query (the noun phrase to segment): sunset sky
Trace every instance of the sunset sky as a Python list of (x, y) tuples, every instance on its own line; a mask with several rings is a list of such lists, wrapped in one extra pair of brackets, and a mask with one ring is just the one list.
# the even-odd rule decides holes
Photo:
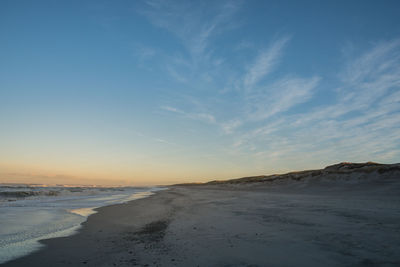
[(97, 1), (36, 1), (2, 0), (0, 4), (0, 182), (19, 183), (130, 185), (150, 185), (213, 180), (325, 167), (341, 161), (394, 163), (400, 160), (400, 1)]

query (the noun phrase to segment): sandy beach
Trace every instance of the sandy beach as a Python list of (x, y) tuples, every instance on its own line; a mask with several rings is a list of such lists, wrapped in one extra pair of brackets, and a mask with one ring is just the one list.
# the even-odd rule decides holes
[(158, 267), (400, 267), (400, 0), (319, 1), (207, 0), (87, 0), (83, 1), (19, 0), (0, 0), (0, 267), (125, 267), (129, 266)]
[(246, 185), (228, 185), (175, 186), (146, 198), (127, 203), (99, 208), (97, 213), (90, 216), (77, 235), (41, 241), (47, 245), (45, 249), (8, 263), (3, 266), (400, 266), (400, 184), (396, 177), (354, 183), (339, 181), (324, 182), (309, 184), (298, 182), (276, 185), (261, 183), (253, 183)]

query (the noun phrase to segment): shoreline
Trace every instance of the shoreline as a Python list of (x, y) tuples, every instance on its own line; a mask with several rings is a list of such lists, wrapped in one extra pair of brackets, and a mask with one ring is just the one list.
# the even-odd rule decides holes
[[(78, 233), (90, 215), (97, 213), (97, 209), (106, 206), (121, 204), (150, 196), (160, 188), (149, 188), (149, 191), (139, 191), (122, 198), (118, 194), (118, 199), (107, 194), (107, 200), (116, 201), (113, 203), (100, 203), (99, 200), (102, 196), (100, 198), (84, 198), (85, 203), (80, 207), (72, 202), (64, 203), (62, 198), (53, 200), (42, 198), (44, 204), (40, 206), (36, 206), (37, 198), (31, 201), (27, 200), (21, 200), (27, 203), (25, 209), (21, 211), (19, 206), (5, 206), (1, 208), (7, 209), (6, 214), (10, 214), (9, 224), (5, 224), (4, 227), (9, 227), (3, 229), (0, 238), (4, 237), (0, 245), (0, 265), (28, 256), (45, 248), (45, 240), (71, 236)], [(28, 215), (24, 215), (21, 219), (27, 219), (40, 220), (40, 224), (27, 224), (24, 228), (24, 220), (12, 222), (12, 218), (20, 218), (18, 215), (23, 215), (26, 208), (30, 209)], [(52, 201), (56, 201), (56, 203), (61, 203), (60, 205), (46, 204)], [(16, 232), (17, 227), (21, 228), (23, 232)], [(89, 203), (93, 199), (97, 202)], [(91, 204), (97, 206), (88, 207)], [(13, 211), (17, 216), (13, 217)], [(71, 201), (76, 201), (80, 199), (74, 199)]]
[(385, 183), (376, 188), (376, 184), (364, 185), (359, 191), (345, 190), (346, 186), (338, 184), (337, 188), (325, 191), (313, 186), (300, 187), (295, 190), (289, 186), (266, 188), (258, 186), (202, 186), (192, 187), (178, 186), (156, 192), (149, 197), (124, 203), (97, 208), (97, 213), (90, 216), (77, 234), (67, 237), (44, 240), (46, 248), (27, 256), (4, 264), (4, 266), (261, 266), (366, 266), (374, 265), (385, 266), (397, 266), (400, 262), (400, 241), (397, 237), (400, 230), (398, 208), (400, 204), (399, 183), (397, 179), (390, 183)]
[[(117, 232), (117, 229), (107, 226), (112, 221), (103, 221), (104, 217), (110, 217), (108, 213), (114, 210), (118, 211), (131, 204), (140, 201), (154, 197), (156, 195), (169, 190), (168, 188), (163, 190), (158, 190), (147, 196), (136, 199), (133, 199), (123, 203), (119, 203), (95, 208), (93, 209), (94, 213), (90, 214), (85, 221), (80, 224), (72, 235), (56, 237), (47, 239), (42, 239), (38, 241), (42, 247), (35, 251), (29, 254), (1, 264), (0, 266), (53, 266), (53, 260), (57, 260), (53, 257), (48, 255), (50, 249), (50, 253), (56, 252), (57, 257), (65, 258), (59, 253), (63, 253), (63, 245), (64, 241), (68, 241), (70, 245), (74, 243), (74, 238), (82, 234), (87, 235), (87, 234), (91, 235), (95, 232), (100, 235), (104, 231), (100, 229), (103, 225), (108, 230), (113, 233)], [(74, 263), (67, 260), (62, 260), (54, 264), (58, 266), (73, 266), (77, 264), (87, 264), (85, 260)], [(101, 217), (100, 219), (94, 218), (91, 218), (97, 215)], [(95, 220), (95, 222), (90, 222), (91, 226), (87, 226), (91, 220)], [(98, 224), (96, 223), (102, 220), (104, 224)], [(95, 229), (91, 229), (93, 225)], [(46, 255), (44, 259), (42, 255)], [(86, 249), (88, 247), (82, 246)], [(73, 255), (76, 252), (75, 249)]]

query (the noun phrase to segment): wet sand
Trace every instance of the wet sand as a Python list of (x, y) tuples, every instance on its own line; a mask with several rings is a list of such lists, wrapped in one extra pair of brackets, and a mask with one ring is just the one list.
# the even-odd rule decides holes
[(91, 215), (78, 234), (68, 237), (45, 240), (46, 248), (28, 256), (9, 262), (4, 266), (400, 266), (400, 186), (397, 180), (348, 185), (338, 183), (309, 186), (269, 186), (261, 184), (233, 186), (224, 185), (214, 186), (178, 186), (157, 193), (151, 197), (122, 204), (99, 208), (98, 213)]

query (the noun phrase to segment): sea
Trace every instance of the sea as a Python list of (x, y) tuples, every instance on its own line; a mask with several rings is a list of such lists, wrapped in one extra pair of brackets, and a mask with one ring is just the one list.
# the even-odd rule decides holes
[(31, 253), (43, 247), (39, 240), (71, 235), (77, 232), (88, 216), (94, 213), (96, 208), (109, 205), (123, 203), (145, 197), (149, 196), (156, 191), (165, 189), (161, 187), (104, 187), (82, 186), (54, 186), (32, 185), (13, 185), (9, 184), (5, 185), (0, 184), (0, 264)]

